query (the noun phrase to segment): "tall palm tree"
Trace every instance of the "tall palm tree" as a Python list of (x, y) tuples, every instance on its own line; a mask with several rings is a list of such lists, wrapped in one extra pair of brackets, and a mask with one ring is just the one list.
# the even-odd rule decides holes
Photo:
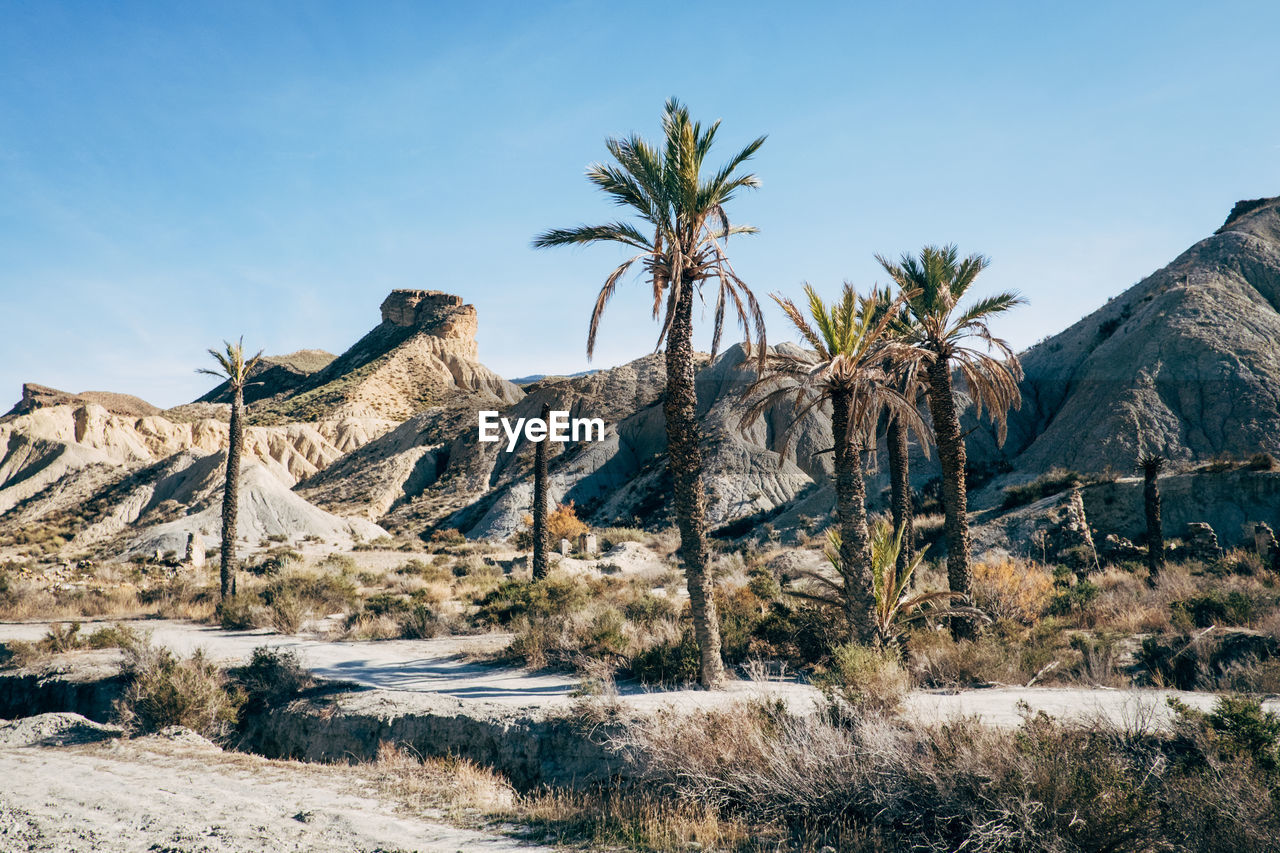
[(660, 321), (659, 347), (665, 343), (666, 389), (664, 404), (669, 469), (673, 480), (673, 505), (681, 536), (680, 554), (685, 568), (700, 658), (700, 682), (707, 688), (718, 686), (723, 680), (718, 621), (708, 571), (706, 504), (696, 412), (695, 368), (692, 341), (694, 297), (709, 280), (717, 290), (712, 355), (718, 350), (727, 308), (732, 308), (748, 342), (754, 333), (759, 358), (763, 359), (766, 345), (763, 317), (754, 295), (732, 268), (725, 247), (730, 235), (756, 233), (754, 227), (731, 224), (725, 207), (741, 190), (758, 187), (757, 176), (739, 170), (764, 143), (764, 136), (753, 141), (706, 178), (702, 173), (703, 163), (712, 146), (720, 122), (705, 127), (691, 120), (688, 109), (673, 98), (666, 103), (663, 115), (664, 144), (653, 146), (637, 135), (609, 139), (605, 144), (616, 163), (590, 165), (586, 178), (637, 218), (635, 222), (622, 221), (547, 231), (533, 239), (536, 248), (611, 242), (627, 246), (636, 253), (613, 270), (599, 292), (590, 322), (587, 346), (588, 359), (593, 355), (601, 317), (619, 282), (638, 261), (652, 285), (654, 319)]
[(846, 622), (852, 641), (870, 643), (876, 640), (872, 545), (868, 527), (862, 454), (875, 448), (875, 429), (883, 414), (923, 435), (926, 429), (914, 406), (894, 386), (893, 365), (916, 357), (913, 349), (895, 340), (890, 331), (894, 314), (904, 299), (900, 296), (889, 311), (882, 311), (876, 299), (860, 299), (854, 288), (846, 282), (840, 300), (828, 306), (811, 286), (804, 285), (810, 318), (788, 298), (772, 296), (814, 353), (770, 355), (759, 378), (748, 391), (751, 402), (742, 425), (749, 426), (768, 408), (790, 399), (794, 408), (793, 419), (783, 436), (784, 452), (796, 426), (812, 409), (830, 403), (835, 464), (836, 514), (840, 535), (838, 567)]
[(245, 361), (242, 336), (235, 344), (224, 340), (225, 353), (212, 348), (208, 351), (218, 364), (218, 369), (201, 368), (196, 371), (226, 380), (232, 397), (229, 431), (229, 444), (223, 497), (220, 563), (220, 596), (223, 601), (233, 593), (235, 566), (235, 538), (238, 510), (238, 490), (243, 444), (243, 427), (244, 389), (249, 376), (262, 357), (262, 351)]
[[(1004, 443), (1008, 411), (1020, 405), (1021, 366), (1007, 343), (991, 334), (988, 321), (1025, 301), (1012, 291), (978, 299), (962, 310), (958, 306), (989, 261), (977, 253), (960, 261), (954, 244), (942, 247), (926, 246), (917, 257), (905, 253), (897, 265), (878, 255), (877, 259), (900, 288), (911, 293), (904, 305), (910, 322), (909, 339), (920, 352), (928, 383), (927, 398), (942, 469), (949, 590), (968, 596), (971, 586), (970, 550), (967, 517), (966, 467), (967, 455), (952, 384), (952, 372), (957, 370), (979, 417), (985, 407), (997, 424), (998, 441)], [(976, 623), (964, 617), (952, 619), (952, 633), (957, 639), (974, 635)]]
[[(890, 506), (894, 530), (902, 533), (900, 546), (896, 550), (896, 570), (899, 577), (912, 577), (909, 569), (915, 558), (914, 514), (910, 482), (909, 441), (909, 429), (900, 418), (889, 417), (885, 429), (886, 448), (889, 464), (890, 490)], [(921, 375), (919, 359), (908, 359), (886, 367), (896, 375), (897, 390), (918, 410), (918, 402), (924, 386)], [(910, 340), (911, 318), (903, 306), (896, 312), (891, 327), (891, 333), (905, 341)], [(894, 299), (889, 288), (875, 288), (870, 297), (879, 303), (879, 310), (889, 312)], [(927, 459), (929, 454), (929, 442), (921, 439), (920, 445)]]
[[(532, 580), (539, 580), (545, 577), (548, 571), (548, 550), (549, 542), (547, 522), (548, 465), (547, 460), (547, 446), (550, 440), (545, 436), (535, 444), (534, 475), (534, 503), (532, 513), (533, 523)], [(540, 415), (544, 423), (549, 422), (550, 416), (550, 404), (543, 404)]]
[(1147, 531), (1148, 573), (1147, 584), (1153, 588), (1158, 584), (1160, 573), (1165, 563), (1165, 552), (1163, 532), (1161, 498), (1158, 481), (1159, 476), (1165, 464), (1165, 459), (1157, 454), (1145, 454), (1138, 459), (1136, 466), (1144, 475), (1144, 507)]

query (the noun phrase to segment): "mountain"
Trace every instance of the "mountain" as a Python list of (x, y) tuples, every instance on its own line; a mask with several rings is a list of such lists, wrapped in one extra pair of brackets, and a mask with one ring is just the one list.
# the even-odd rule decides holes
[[(251, 403), (267, 399), (287, 396), (303, 387), (308, 378), (334, 361), (335, 356), (322, 350), (302, 350), (287, 355), (262, 357), (249, 373), (249, 379), (244, 390), (245, 403)], [(223, 382), (206, 394), (197, 399), (195, 403), (229, 404), (232, 400), (229, 382)]]
[(1247, 457), (1260, 451), (1280, 455), (1280, 241), (1280, 197), (1238, 202), (1221, 228), (1090, 315), (1023, 353), (1022, 408), (1011, 415), (1006, 446), (997, 448), (989, 429), (971, 435), (970, 457), (976, 465), (998, 465), (1029, 476), (1058, 465), (1082, 471), (1130, 470), (1140, 452), (1157, 452), (1180, 464), (1222, 456)]
[[(491, 409), (512, 420), (536, 417), (543, 405), (607, 424), (603, 441), (552, 444), (550, 493), (594, 525), (662, 525), (671, 521), (663, 413), (664, 361), (660, 354), (573, 377), (543, 377), (518, 387), (478, 362), (476, 310), (457, 296), (430, 290), (395, 290), (381, 304), (380, 323), (340, 356), (309, 350), (264, 360), (250, 392), (242, 523), (252, 549), (254, 536), (349, 542), (388, 531), (413, 536), (453, 527), (472, 537), (502, 538), (518, 528), (531, 503), (532, 446), (521, 437), (512, 451), (478, 439), (478, 412)], [(1060, 466), (1085, 472), (1130, 471), (1138, 452), (1160, 452), (1184, 467), (1221, 457), (1280, 452), (1280, 197), (1240, 202), (1220, 229), (1097, 311), (1024, 353), (1023, 407), (1011, 414), (1008, 441), (1000, 447), (988, 423), (968, 423), (976, 520), (995, 531), (989, 541), (1008, 540), (999, 507), (1002, 487)], [(0, 420), (0, 550), (19, 547), (39, 531), (60, 550), (108, 554), (177, 549), (188, 533), (215, 538), (218, 467), (227, 442), (226, 387), (215, 388), (195, 403), (162, 412), (126, 395), (69, 394), (29, 384), (18, 407)], [(810, 411), (786, 448), (781, 438), (794, 410), (783, 400), (745, 431), (743, 392), (756, 375), (745, 350), (735, 345), (714, 360), (701, 356), (696, 378), (710, 523), (725, 535), (739, 535), (767, 522), (780, 529), (803, 527), (832, 509), (830, 412)], [(1253, 464), (1233, 467), (1229, 484), (1205, 467), (1170, 485), (1166, 517), (1209, 520), (1231, 542), (1258, 520), (1280, 527), (1280, 473)], [(1086, 493), (1089, 511), (1131, 536), (1133, 480)], [(915, 458), (912, 469), (917, 486), (937, 477), (937, 459)], [(885, 473), (870, 475), (867, 493), (880, 505)], [(1213, 494), (1221, 512), (1196, 501)]]
[[(425, 412), (298, 485), (298, 492), (320, 506), (350, 514), (363, 504), (371, 517), (392, 531), (413, 532), (438, 526), (461, 529), (472, 537), (501, 538), (517, 529), (530, 504), (532, 445), (521, 438), (511, 453), (503, 443), (480, 443), (475, 409)], [(576, 418), (602, 418), (607, 426), (604, 441), (553, 445), (549, 471), (551, 499), (574, 503), (580, 515), (595, 524), (663, 524), (669, 511), (662, 397), (665, 385), (664, 356), (656, 354), (586, 376), (545, 380), (526, 386), (526, 397), (500, 411), (510, 421), (537, 416), (545, 403)], [(790, 403), (778, 404), (747, 431), (739, 428), (745, 409), (741, 393), (755, 376), (743, 347), (732, 347), (713, 362), (704, 357), (696, 379), (707, 469), (708, 516), (714, 526), (771, 512), (826, 484), (831, 459), (816, 452), (831, 446), (829, 416), (814, 412), (796, 429), (795, 450), (783, 459), (781, 434), (788, 421)]]
[[(474, 400), (507, 405), (524, 396), (519, 388), (478, 362), (475, 336), (478, 324), (476, 309), (457, 296), (429, 290), (394, 290), (381, 304), (381, 322), (344, 353), (313, 372), (282, 382), (282, 391), (252, 407), (251, 420), (261, 424), (330, 419), (350, 416), (387, 418), (399, 421), (434, 406), (447, 406)], [(270, 369), (280, 371), (283, 380), (285, 365), (277, 364)]]
[[(242, 471), (240, 528), (250, 548), (261, 538), (284, 535), (294, 542), (309, 538), (339, 544), (384, 533), (369, 519), (369, 500), (349, 519), (309, 504), (293, 487), (427, 408), (442, 425), (450, 422), (441, 412), (510, 405), (524, 393), (477, 361), (475, 309), (456, 296), (427, 290), (396, 290), (381, 304), (381, 322), (340, 357), (314, 349), (264, 359), (253, 373), (246, 395), (250, 425), (246, 431), (246, 464)], [(180, 549), (188, 532), (216, 541), (219, 464), (226, 465), (228, 390), (224, 382), (195, 402), (164, 412), (132, 396), (94, 392), (75, 395), (31, 384), (24, 386), (22, 401), (0, 420), (0, 548), (29, 542), (37, 531), (61, 550), (123, 554)]]
[(20, 400), (6, 415), (10, 416), (27, 414), (41, 408), (66, 405), (97, 404), (112, 413), (142, 417), (159, 414), (161, 410), (142, 399), (131, 395), (107, 392), (89, 391), (74, 394), (33, 383), (25, 383), (22, 387), (22, 395)]

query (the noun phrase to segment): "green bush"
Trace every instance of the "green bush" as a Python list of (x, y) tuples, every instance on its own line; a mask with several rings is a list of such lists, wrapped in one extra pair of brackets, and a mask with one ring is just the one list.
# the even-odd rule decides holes
[(400, 627), (400, 637), (404, 639), (428, 639), (438, 636), (446, 631), (444, 624), (431, 608), (423, 604), (415, 604), (399, 615), (397, 620)]
[(585, 607), (590, 598), (590, 589), (583, 580), (561, 573), (553, 573), (541, 580), (532, 582), (510, 579), (504, 581), (481, 600), (476, 617), (481, 624), (508, 625), (517, 617), (540, 618), (560, 617)]
[(219, 604), (217, 611), (221, 627), (225, 630), (251, 630), (257, 628), (268, 616), (260, 598), (251, 594), (241, 594), (228, 597)]
[(1174, 602), (1170, 606), (1176, 623), (1180, 615), (1189, 619), (1192, 625), (1201, 628), (1206, 628), (1212, 625), (1248, 625), (1255, 616), (1255, 603), (1250, 597), (1239, 591), (1224, 592), (1220, 590), (1212, 590), (1203, 594)]
[(679, 610), (670, 598), (646, 591), (636, 598), (626, 603), (623, 607), (622, 612), (627, 619), (644, 627), (649, 628), (660, 622), (677, 618), (679, 614)]
[(842, 716), (858, 717), (867, 713), (884, 714), (896, 711), (910, 687), (910, 678), (898, 655), (891, 650), (848, 643), (836, 645), (832, 649), (830, 666), (814, 680)]
[(243, 707), (246, 712), (263, 710), (283, 705), (315, 684), (313, 677), (303, 668), (295, 650), (264, 647), (258, 647), (253, 650), (249, 663), (232, 673), (235, 682), (239, 687), (244, 697)]
[(1089, 580), (1082, 580), (1056, 593), (1048, 605), (1047, 614), (1055, 616), (1065, 616), (1078, 614), (1096, 599), (1100, 592), (1099, 588)]
[(676, 641), (655, 644), (632, 657), (628, 665), (630, 675), (645, 684), (654, 685), (674, 686), (696, 682), (700, 671), (700, 654), (692, 629), (687, 627)]

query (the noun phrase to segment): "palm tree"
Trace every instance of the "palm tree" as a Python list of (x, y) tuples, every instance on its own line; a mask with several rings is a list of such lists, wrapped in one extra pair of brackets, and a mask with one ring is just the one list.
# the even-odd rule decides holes
[(243, 338), (235, 343), (224, 341), (225, 353), (214, 349), (207, 350), (218, 364), (218, 369), (201, 368), (196, 371), (226, 380), (232, 396), (229, 432), (229, 444), (223, 497), (220, 563), (220, 596), (223, 601), (234, 592), (235, 554), (234, 548), (238, 509), (238, 490), (243, 444), (243, 427), (244, 389), (249, 376), (262, 357), (262, 350), (247, 361), (244, 357)]
[(889, 311), (882, 311), (877, 299), (860, 299), (853, 286), (845, 283), (841, 299), (828, 307), (810, 285), (804, 287), (813, 324), (792, 301), (774, 294), (774, 298), (814, 353), (770, 355), (760, 377), (747, 392), (753, 399), (742, 424), (749, 427), (767, 408), (790, 399), (794, 407), (793, 419), (782, 437), (785, 452), (794, 428), (811, 410), (828, 403), (831, 407), (835, 465), (836, 513), (840, 534), (839, 563), (844, 614), (852, 641), (867, 643), (874, 640), (873, 556), (868, 528), (862, 454), (875, 447), (875, 428), (883, 413), (923, 435), (926, 429), (914, 406), (895, 387), (890, 366), (915, 357), (915, 350), (894, 340), (890, 332), (893, 316), (905, 297), (900, 296)]
[[(535, 444), (534, 461), (534, 502), (532, 514), (533, 524), (532, 576), (535, 581), (544, 578), (548, 571), (547, 491), (548, 487), (547, 450), (548, 440), (546, 436)], [(550, 414), (550, 404), (543, 404), (540, 415), (544, 423), (549, 422)]]
[[(876, 644), (882, 646), (901, 645), (908, 626), (924, 619), (959, 615), (989, 621), (989, 617), (977, 608), (959, 603), (965, 596), (949, 591), (922, 592), (911, 595), (908, 591), (915, 573), (924, 560), (924, 551), (917, 552), (902, 571), (898, 568), (904, 542), (904, 531), (881, 519), (871, 527), (871, 543), (874, 604), (872, 619)], [(844, 598), (844, 586), (815, 571), (802, 569), (800, 576), (812, 582), (809, 590), (788, 590), (789, 595), (821, 604), (834, 605)], [(828, 529), (828, 542), (824, 552), (829, 563), (839, 572), (843, 542), (839, 529)]]
[(1161, 500), (1158, 481), (1159, 476), (1165, 464), (1165, 459), (1157, 454), (1147, 454), (1139, 458), (1136, 465), (1137, 470), (1142, 470), (1144, 477), (1144, 505), (1147, 531), (1148, 571), (1147, 585), (1154, 588), (1158, 583), (1160, 573), (1165, 563), (1165, 551), (1163, 534)]
[[(998, 442), (1004, 443), (1008, 409), (1020, 406), (1021, 365), (1007, 343), (989, 333), (988, 320), (1024, 302), (1015, 292), (1006, 292), (979, 299), (960, 311), (958, 306), (989, 261), (977, 253), (959, 261), (956, 246), (922, 248), (918, 258), (905, 253), (897, 265), (878, 255), (877, 259), (901, 289), (911, 294), (904, 304), (910, 323), (908, 338), (921, 354), (928, 384), (927, 398), (942, 469), (949, 589), (967, 596), (971, 587), (969, 535), (967, 520), (966, 451), (952, 385), (952, 371), (958, 371), (978, 416), (985, 406), (997, 424)], [(976, 626), (971, 618), (953, 618), (951, 631), (956, 638), (972, 637)], [(983, 344), (980, 349), (970, 344), (975, 338)]]
[(635, 254), (612, 271), (598, 294), (588, 330), (587, 356), (592, 357), (602, 314), (623, 276), (639, 261), (652, 286), (654, 320), (660, 321), (659, 347), (665, 343), (666, 389), (664, 404), (669, 469), (673, 483), (673, 506), (681, 536), (680, 554), (685, 567), (696, 636), (700, 652), (700, 682), (707, 688), (723, 682), (719, 629), (708, 566), (706, 504), (696, 411), (695, 368), (692, 341), (694, 296), (708, 280), (714, 282), (717, 292), (712, 348), (713, 357), (720, 343), (727, 308), (732, 308), (749, 343), (753, 331), (760, 360), (766, 347), (763, 317), (753, 294), (732, 268), (725, 247), (730, 235), (756, 233), (754, 227), (731, 224), (725, 206), (742, 190), (759, 186), (757, 177), (739, 169), (763, 144), (764, 136), (752, 142), (704, 179), (701, 166), (712, 145), (720, 122), (705, 127), (691, 119), (687, 108), (674, 99), (667, 101), (663, 116), (664, 144), (656, 147), (635, 134), (605, 142), (615, 164), (592, 164), (587, 171), (587, 179), (637, 218), (637, 222), (617, 221), (602, 225), (550, 230), (533, 239), (536, 248), (611, 242), (629, 247)]
[[(903, 531), (902, 540), (898, 549), (896, 568), (900, 576), (907, 574), (915, 556), (914, 514), (910, 482), (909, 441), (909, 429), (900, 419), (890, 417), (886, 425), (885, 433), (890, 482), (890, 505), (894, 529)], [(911, 359), (887, 366), (897, 377), (897, 389), (918, 411), (918, 402), (923, 389), (919, 368), (920, 359)], [(911, 327), (910, 316), (904, 307), (898, 310), (891, 326), (892, 333), (903, 340), (909, 340)], [(873, 289), (871, 297), (879, 302), (879, 310), (888, 312), (893, 301), (890, 289)], [(921, 440), (921, 447), (927, 459), (929, 454), (929, 441)]]

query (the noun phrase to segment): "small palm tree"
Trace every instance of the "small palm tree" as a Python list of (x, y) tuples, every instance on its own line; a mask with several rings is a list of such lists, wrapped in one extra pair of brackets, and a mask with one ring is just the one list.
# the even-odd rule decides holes
[(862, 453), (874, 448), (876, 426), (883, 413), (923, 435), (926, 428), (914, 407), (895, 387), (890, 366), (914, 357), (913, 350), (897, 342), (889, 333), (893, 314), (901, 305), (902, 297), (893, 303), (893, 311), (882, 311), (876, 299), (860, 299), (853, 287), (846, 283), (840, 300), (828, 306), (810, 285), (804, 285), (811, 322), (793, 302), (775, 294), (774, 298), (813, 352), (796, 355), (772, 353), (760, 377), (747, 392), (751, 403), (742, 424), (749, 427), (767, 408), (789, 400), (793, 405), (792, 421), (782, 436), (784, 452), (795, 427), (811, 410), (830, 403), (835, 464), (836, 514), (841, 534), (839, 570), (842, 578), (844, 612), (853, 641), (868, 642), (873, 638), (872, 550), (868, 530)]
[[(989, 261), (978, 253), (959, 261), (956, 246), (925, 247), (917, 257), (905, 253), (897, 265), (878, 255), (877, 259), (899, 287), (911, 294), (904, 303), (910, 323), (908, 338), (921, 355), (927, 381), (927, 398), (942, 470), (949, 587), (954, 592), (968, 596), (972, 584), (967, 514), (966, 453), (952, 381), (953, 370), (958, 372), (978, 416), (985, 407), (996, 422), (998, 442), (1004, 442), (1008, 410), (1020, 406), (1021, 365), (1006, 342), (990, 334), (989, 320), (1024, 302), (1016, 293), (1006, 292), (983, 298), (960, 310), (959, 304)], [(957, 638), (972, 636), (977, 625), (967, 618), (952, 619), (952, 633)]]
[(1144, 478), (1144, 507), (1147, 531), (1148, 571), (1147, 585), (1154, 588), (1158, 584), (1160, 573), (1165, 563), (1165, 551), (1163, 533), (1161, 500), (1158, 479), (1166, 460), (1157, 454), (1147, 454), (1138, 459), (1136, 469), (1142, 471)]
[(619, 282), (638, 261), (652, 285), (654, 319), (660, 322), (659, 347), (665, 343), (666, 389), (664, 404), (669, 469), (673, 483), (673, 506), (681, 536), (680, 555), (685, 567), (695, 632), (700, 652), (700, 682), (710, 688), (723, 682), (719, 630), (708, 566), (707, 522), (700, 433), (696, 418), (695, 363), (692, 342), (694, 298), (706, 282), (714, 282), (717, 294), (711, 355), (719, 348), (727, 310), (732, 310), (749, 341), (753, 331), (760, 359), (765, 353), (764, 319), (753, 294), (732, 268), (725, 247), (730, 235), (756, 233), (753, 227), (731, 223), (725, 207), (741, 190), (758, 187), (756, 175), (739, 170), (764, 143), (764, 137), (757, 138), (707, 177), (702, 169), (720, 122), (705, 127), (691, 119), (687, 108), (674, 99), (667, 101), (663, 116), (664, 144), (655, 147), (636, 135), (605, 142), (615, 164), (594, 164), (587, 169), (587, 179), (639, 220), (546, 231), (532, 241), (536, 249), (610, 242), (628, 246), (635, 254), (612, 271), (598, 294), (590, 321), (587, 345), (588, 359), (593, 355), (601, 318)]
[[(532, 553), (532, 576), (535, 581), (545, 577), (548, 571), (548, 553), (549, 541), (547, 521), (548, 464), (547, 459), (547, 450), (548, 440), (546, 436), (535, 445), (534, 476), (534, 489), (532, 517), (533, 546)], [(550, 422), (550, 404), (543, 404), (540, 415), (544, 422)]]
[(242, 337), (235, 343), (224, 341), (225, 353), (212, 348), (208, 351), (218, 364), (218, 369), (200, 368), (196, 372), (214, 376), (227, 381), (232, 398), (229, 431), (229, 445), (223, 497), (220, 564), (220, 596), (223, 601), (234, 592), (235, 578), (235, 537), (238, 513), (238, 490), (243, 444), (243, 425), (244, 389), (249, 376), (261, 359), (262, 351), (245, 361)]
[[(902, 571), (897, 567), (904, 542), (904, 531), (881, 519), (871, 527), (871, 541), (874, 599), (873, 619), (875, 642), (882, 646), (901, 643), (908, 627), (924, 619), (963, 616), (974, 619), (989, 620), (983, 612), (964, 603), (964, 596), (950, 591), (938, 591), (909, 594), (910, 583), (924, 558), (924, 551), (917, 552)], [(814, 583), (813, 591), (791, 590), (790, 595), (822, 604), (834, 604), (842, 599), (844, 592), (842, 584), (814, 571), (802, 571), (800, 575)], [(828, 531), (828, 542), (824, 550), (829, 563), (838, 570), (843, 542), (839, 530), (831, 527)]]

